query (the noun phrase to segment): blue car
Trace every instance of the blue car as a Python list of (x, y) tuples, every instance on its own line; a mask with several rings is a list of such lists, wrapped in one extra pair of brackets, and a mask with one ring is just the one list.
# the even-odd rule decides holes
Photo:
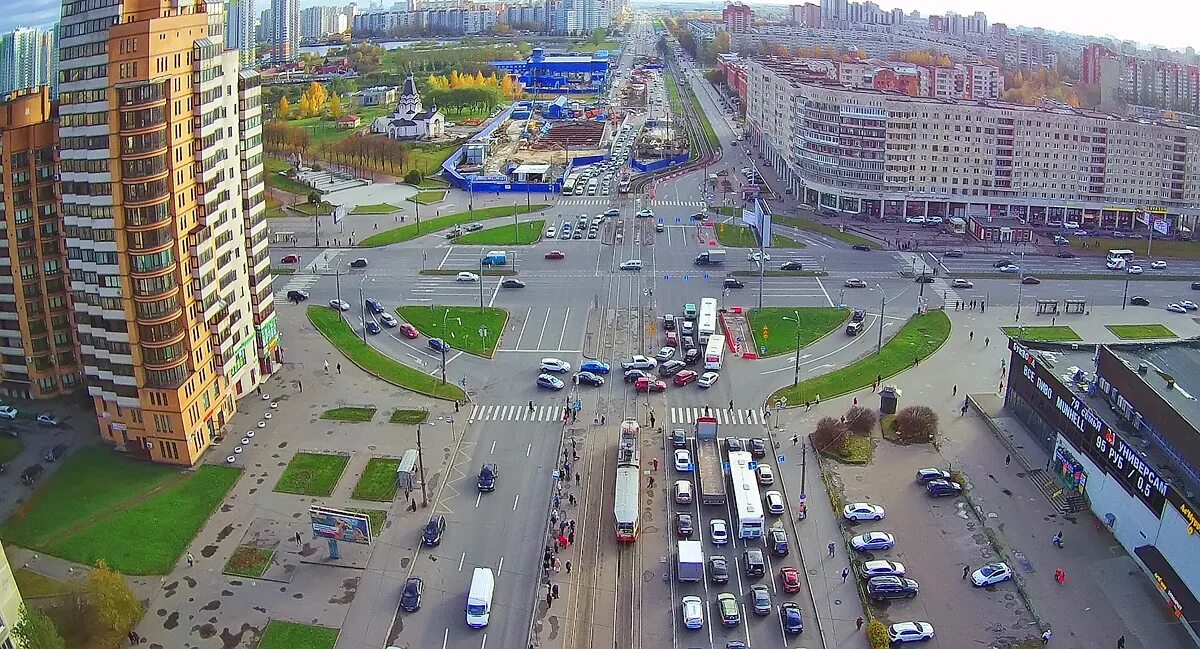
[(368, 321), (366, 324), (366, 329), (368, 333), (373, 334), (377, 334), (381, 332), (381, 327), (374, 321)]
[(429, 347), (436, 351), (450, 351), (450, 346), (441, 339), (439, 338), (429, 338), (428, 343)]
[(588, 360), (581, 363), (579, 367), (579, 370), (601, 375), (608, 374), (611, 370), (611, 365), (595, 360)]
[(780, 615), (782, 624), (785, 630), (789, 634), (800, 634), (803, 630), (803, 623), (801, 610), (798, 605), (792, 602), (786, 602), (780, 606)]

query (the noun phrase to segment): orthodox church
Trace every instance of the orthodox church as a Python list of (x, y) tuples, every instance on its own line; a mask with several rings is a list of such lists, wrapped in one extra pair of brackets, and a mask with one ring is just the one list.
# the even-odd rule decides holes
[(373, 121), (370, 129), (372, 133), (384, 134), (393, 139), (425, 139), (444, 136), (445, 117), (435, 105), (427, 109), (423, 107), (414, 77), (410, 71), (398, 100), (395, 111), (392, 115), (380, 117)]

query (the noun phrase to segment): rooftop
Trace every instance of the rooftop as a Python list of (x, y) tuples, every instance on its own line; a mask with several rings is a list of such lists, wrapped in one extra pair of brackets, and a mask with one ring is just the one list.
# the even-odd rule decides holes
[[(1150, 370), (1144, 374), (1137, 373), (1146, 384), (1186, 419), (1200, 426), (1200, 353), (1200, 343), (1194, 341), (1161, 345), (1109, 346), (1110, 350), (1136, 373), (1140, 363), (1146, 363)], [(1172, 388), (1168, 388), (1167, 377), (1171, 377), (1175, 382)]]

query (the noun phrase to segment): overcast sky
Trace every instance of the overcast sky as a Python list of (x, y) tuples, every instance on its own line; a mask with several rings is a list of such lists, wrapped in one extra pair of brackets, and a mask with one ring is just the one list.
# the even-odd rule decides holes
[[(1099, 36), (1107, 35), (1175, 48), (1200, 45), (1195, 27), (1200, 23), (1200, 3), (1193, 4), (1192, 0), (1141, 0), (1137, 2), (1109, 3), (1092, 0), (902, 0), (898, 2), (876, 0), (884, 10), (899, 6), (907, 12), (916, 9), (924, 15), (955, 11), (963, 15), (983, 10), (991, 22), (1005, 22), (1011, 25), (1038, 26), (1080, 34)], [(57, 20), (62, 3), (58, 0), (4, 1), (5, 11), (0, 14), (0, 31), (7, 31), (17, 26), (45, 26)], [(771, 0), (761, 3), (748, 0), (749, 4), (793, 4), (786, 0)], [(317, 0), (301, 0), (301, 6), (336, 3)], [(262, 8), (269, 6), (269, 0), (258, 0), (257, 4)], [(360, 0), (360, 6), (367, 6), (371, 0)], [(391, 7), (391, 0), (384, 0), (384, 6)]]

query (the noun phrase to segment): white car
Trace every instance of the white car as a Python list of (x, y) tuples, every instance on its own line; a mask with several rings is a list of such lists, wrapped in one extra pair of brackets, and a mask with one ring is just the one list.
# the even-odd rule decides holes
[(891, 549), (895, 544), (895, 537), (889, 533), (883, 532), (869, 532), (853, 537), (850, 542), (853, 548), (858, 551), (863, 552)]
[(1194, 302), (1190, 300), (1183, 300), (1177, 303), (1188, 311), (1193, 311), (1198, 309), (1198, 305)]
[(674, 462), (675, 470), (679, 472), (691, 472), (692, 460), (689, 450), (684, 449), (677, 449), (674, 454)]
[(697, 381), (697, 386), (704, 388), (709, 388), (717, 382), (719, 378), (719, 373), (714, 371), (709, 371), (702, 374)]
[(334, 299), (329, 302), (329, 305), (332, 309), (344, 312), (349, 311), (351, 307), (349, 303), (343, 300), (339, 299)]
[(888, 638), (891, 643), (903, 643), (919, 641), (926, 641), (931, 639), (935, 636), (933, 626), (927, 622), (900, 622), (890, 626), (888, 630)]
[(0, 418), (3, 418), (11, 420), (15, 420), (19, 412), (14, 407), (6, 405), (0, 405)]
[(905, 223), (914, 224), (923, 224), (927, 222), (926, 217), (922, 216), (912, 216), (905, 218)]
[(555, 358), (543, 358), (540, 362), (539, 369), (543, 371), (564, 373), (571, 371), (571, 364), (563, 360)]
[(906, 573), (906, 568), (902, 563), (884, 560), (872, 560), (861, 563), (859, 570), (861, 575), (864, 579), (868, 579), (878, 576), (904, 576)]
[(768, 512), (774, 515), (782, 515), (786, 510), (785, 500), (779, 491), (772, 490), (765, 493), (765, 499)]
[(999, 583), (1013, 579), (1013, 573), (1010, 567), (1006, 563), (1000, 562), (985, 565), (971, 574), (971, 579), (973, 584), (978, 587), (982, 587)]
[(1156, 260), (1151, 263), (1150, 266), (1153, 269), (1167, 269), (1167, 262), (1162, 260)]
[(771, 261), (771, 257), (769, 253), (765, 252), (755, 251), (750, 251), (747, 256), (749, 261), (760, 261), (760, 253), (761, 255), (761, 260), (764, 260), (768, 262)]
[(727, 522), (723, 519), (716, 518), (710, 520), (710, 539), (714, 545), (724, 545), (728, 543), (729, 539), (728, 527)]
[(650, 218), (654, 217), (654, 211), (648, 208), (647, 209), (643, 209), (636, 212), (636, 217), (645, 218)]
[(954, 279), (951, 284), (953, 288), (973, 288), (974, 284), (970, 281), (965, 279)]
[(396, 327), (398, 323), (397, 319), (389, 313), (384, 313), (380, 314), (379, 318), (381, 322), (384, 326), (391, 327)]
[(551, 226), (545, 230), (545, 238), (557, 238), (557, 232), (555, 227)]
[(704, 621), (703, 614), (703, 604), (701, 599), (697, 596), (687, 596), (682, 599), (682, 609), (683, 621), (686, 628), (695, 630), (702, 629)]
[(1080, 224), (1075, 221), (1064, 221), (1063, 226), (1064, 229), (1073, 230), (1077, 230)]
[(469, 272), (463, 271), (465, 272), (459, 272), (456, 277), (456, 281), (461, 282), (476, 282), (480, 280), (479, 275)]
[(845, 519), (851, 521), (874, 520), (882, 520), (886, 514), (885, 509), (881, 506), (864, 502), (857, 502), (845, 505), (843, 509), (843, 515)]
[(772, 468), (768, 465), (764, 464), (759, 464), (756, 469), (757, 478), (760, 485), (767, 486), (773, 485), (775, 481)]
[(867, 288), (867, 285), (865, 281), (859, 278), (850, 278), (844, 281), (844, 286), (847, 288)]
[(998, 268), (999, 272), (1004, 273), (1020, 273), (1020, 268), (1016, 265), (1007, 265)]
[(1142, 274), (1144, 269), (1139, 265), (1132, 265), (1127, 267), (1127, 274)]
[(938, 216), (929, 216), (925, 218), (925, 224), (942, 224), (944, 221), (942, 217)]
[(1165, 306), (1166, 310), (1176, 313), (1185, 313), (1188, 311), (1180, 304), (1176, 303), (1172, 303)]

